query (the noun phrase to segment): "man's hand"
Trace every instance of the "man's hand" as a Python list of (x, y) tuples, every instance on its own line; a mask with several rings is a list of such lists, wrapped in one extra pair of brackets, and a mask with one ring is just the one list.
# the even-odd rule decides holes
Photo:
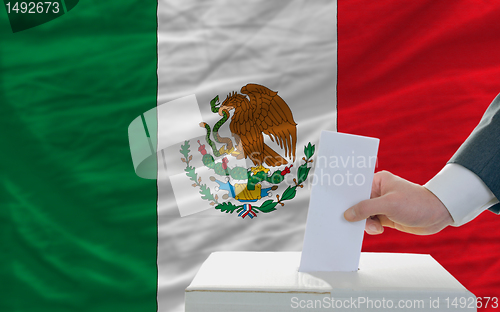
[(386, 226), (405, 232), (420, 235), (427, 235), (437, 233), (447, 226), (453, 223), (453, 219), (446, 208), (436, 196), (424, 187), (410, 182), (386, 171), (382, 171), (375, 174), (372, 186), (371, 199), (363, 201), (346, 210), (344, 214), (345, 219), (352, 222), (367, 219), (365, 231), (370, 234), (379, 234), (383, 232), (383, 227)]

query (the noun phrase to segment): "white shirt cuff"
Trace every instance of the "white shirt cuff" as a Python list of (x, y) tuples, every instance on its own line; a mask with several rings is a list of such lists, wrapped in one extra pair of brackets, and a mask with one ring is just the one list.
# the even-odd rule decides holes
[(471, 171), (460, 165), (452, 163), (446, 165), (440, 172), (424, 185), (429, 191), (439, 198), (448, 210), (454, 221), (453, 226), (460, 226), (470, 221), (476, 217), (482, 212), (498, 202), (498, 200), (480, 178)]

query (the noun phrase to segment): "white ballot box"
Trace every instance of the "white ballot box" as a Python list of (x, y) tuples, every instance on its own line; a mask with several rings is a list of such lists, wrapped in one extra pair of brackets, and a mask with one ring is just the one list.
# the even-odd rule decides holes
[(186, 312), (230, 312), (326, 311), (330, 310), (341, 311), (476, 311), (476, 298), (436, 261), (430, 255), (390, 253), (361, 253), (359, 268), (358, 272), (298, 272), (301, 252), (215, 252), (205, 261), (190, 285), (186, 288), (185, 295)]

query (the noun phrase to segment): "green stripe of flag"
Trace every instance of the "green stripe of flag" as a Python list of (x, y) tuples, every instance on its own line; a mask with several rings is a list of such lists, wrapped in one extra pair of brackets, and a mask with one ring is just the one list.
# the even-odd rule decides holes
[(132, 164), (127, 134), (128, 125), (137, 116), (156, 106), (157, 83), (156, 72), (156, 2), (82, 0), (66, 14), (40, 26), (13, 33), (6, 14), (0, 14), (0, 160), (0, 233), (2, 249), (0, 259), (1, 292), (0, 311), (25, 312), (29, 311), (48, 312), (84, 311), (89, 312), (156, 312), (157, 271), (156, 262), (157, 240), (156, 181), (137, 178)]

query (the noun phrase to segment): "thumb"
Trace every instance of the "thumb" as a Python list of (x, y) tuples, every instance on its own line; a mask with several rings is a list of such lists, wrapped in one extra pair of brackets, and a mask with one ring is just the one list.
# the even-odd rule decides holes
[(359, 221), (366, 219), (371, 216), (382, 214), (387, 214), (388, 207), (389, 207), (386, 196), (382, 196), (380, 197), (374, 198), (362, 201), (346, 210), (344, 213), (344, 218), (348, 221), (352, 222)]

